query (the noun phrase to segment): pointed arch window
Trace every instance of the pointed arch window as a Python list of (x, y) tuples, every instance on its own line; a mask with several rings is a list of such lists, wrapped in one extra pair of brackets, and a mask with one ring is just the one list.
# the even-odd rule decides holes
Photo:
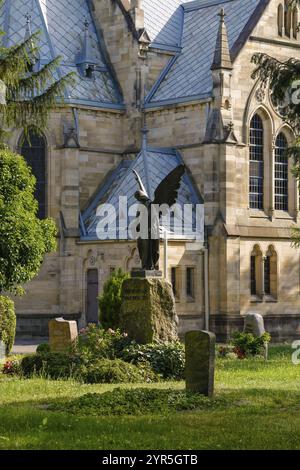
[(260, 297), (262, 296), (262, 287), (261, 283), (262, 279), (262, 265), (263, 259), (262, 252), (259, 246), (255, 245), (251, 254), (250, 263), (250, 282), (251, 296)]
[(284, 14), (283, 5), (281, 4), (279, 4), (278, 9), (278, 33), (281, 37), (283, 35), (284, 19)]
[(29, 142), (26, 138), (22, 143), (20, 151), (21, 154), (25, 159), (27, 163), (31, 168), (32, 172), (36, 179), (36, 186), (35, 197), (38, 202), (38, 217), (43, 220), (46, 216), (46, 151), (47, 147), (45, 138), (36, 134), (32, 132), (29, 137)]
[(266, 296), (270, 296), (274, 299), (277, 299), (278, 295), (278, 261), (277, 254), (275, 248), (271, 245), (268, 249), (266, 256), (264, 260), (264, 292)]
[(251, 121), (250, 128), (250, 170), (249, 193), (249, 205), (251, 209), (263, 210), (264, 188), (264, 130), (262, 120), (258, 114), (255, 114)]
[(298, 9), (299, 8), (295, 7), (292, 13), (292, 19), (293, 37), (295, 39), (297, 39), (298, 35), (298, 23), (299, 25)]
[(289, 202), (288, 199), (288, 182), (289, 178), (288, 157), (285, 153), (288, 146), (287, 140), (284, 134), (280, 133), (276, 138), (275, 149), (275, 173), (274, 177), (275, 187), (275, 210), (288, 211)]
[(288, 37), (292, 36), (291, 35), (291, 29), (292, 15), (292, 11), (290, 5), (291, 0), (285, 0), (284, 3), (284, 27), (285, 35)]

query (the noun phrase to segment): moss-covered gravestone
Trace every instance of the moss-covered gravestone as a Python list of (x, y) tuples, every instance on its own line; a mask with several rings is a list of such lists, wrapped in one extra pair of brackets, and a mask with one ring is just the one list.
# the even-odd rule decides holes
[(211, 397), (214, 392), (215, 353), (215, 348), (216, 338), (214, 334), (206, 331), (191, 331), (186, 334), (185, 338), (186, 360), (186, 390), (189, 392), (202, 394)]
[(178, 326), (178, 319), (175, 308), (175, 301), (172, 287), (170, 283), (163, 279), (158, 277), (151, 277), (141, 277), (131, 278), (124, 281), (122, 287), (122, 298), (121, 327), (131, 338), (142, 344), (150, 343), (157, 340), (166, 341), (174, 341), (178, 340), (177, 328)]

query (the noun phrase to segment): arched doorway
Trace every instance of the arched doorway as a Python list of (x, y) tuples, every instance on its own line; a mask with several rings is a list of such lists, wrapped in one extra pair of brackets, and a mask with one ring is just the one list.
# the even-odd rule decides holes
[(86, 277), (87, 286), (86, 293), (86, 323), (89, 324), (91, 323), (98, 324), (99, 320), (98, 306), (99, 284), (98, 269), (88, 269)]

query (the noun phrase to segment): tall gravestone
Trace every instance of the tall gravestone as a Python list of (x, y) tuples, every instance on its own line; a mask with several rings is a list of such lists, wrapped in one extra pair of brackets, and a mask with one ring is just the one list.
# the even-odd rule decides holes
[(51, 352), (66, 352), (70, 347), (72, 343), (78, 336), (78, 329), (76, 321), (67, 321), (62, 318), (57, 318), (49, 322), (49, 340), (50, 348)]
[(213, 396), (214, 390), (215, 357), (215, 350), (216, 338), (213, 333), (204, 331), (191, 331), (186, 334), (185, 339), (186, 361), (186, 390), (189, 392), (202, 394), (209, 397)]
[(178, 319), (175, 308), (175, 301), (173, 291), (171, 284), (162, 278), (160, 272), (145, 272), (133, 273), (133, 277), (123, 281), (122, 291), (121, 328), (133, 339), (142, 344), (150, 343), (157, 340), (164, 341), (174, 341), (178, 340), (178, 335), (177, 331), (178, 325)]

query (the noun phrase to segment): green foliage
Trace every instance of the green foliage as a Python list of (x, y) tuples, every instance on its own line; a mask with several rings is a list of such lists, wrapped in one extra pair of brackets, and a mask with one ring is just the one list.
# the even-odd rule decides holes
[(20, 365), (24, 376), (29, 378), (36, 374), (46, 378), (57, 379), (74, 377), (80, 365), (80, 360), (73, 356), (62, 353), (46, 353), (44, 354), (37, 354), (25, 356), (21, 361)]
[(168, 343), (157, 343), (145, 345), (140, 345), (134, 342), (133, 342), (126, 348), (125, 348), (121, 356), (124, 360), (138, 364), (145, 362), (149, 363), (155, 373), (160, 374), (165, 379), (181, 380), (184, 378), (185, 360), (185, 351), (184, 347), (180, 342)]
[(109, 360), (111, 359), (102, 359), (82, 366), (77, 372), (77, 377), (86, 383), (92, 384), (101, 383), (113, 384), (124, 383), (137, 383), (157, 381), (157, 378), (151, 369), (152, 368), (146, 366), (140, 367), (125, 362), (119, 359)]
[(233, 337), (232, 344), (234, 347), (234, 351), (239, 359), (243, 359), (249, 356), (257, 356), (263, 354), (266, 345), (271, 341), (271, 337), (269, 333), (266, 333), (260, 337), (257, 337), (250, 333), (244, 333), (236, 332)]
[(179, 380), (183, 378), (185, 365), (185, 356), (184, 347), (180, 342), (168, 343), (157, 343), (145, 345), (140, 345), (130, 339), (126, 333), (123, 333), (119, 330), (104, 330), (100, 327), (95, 325), (90, 325), (85, 329), (81, 330), (78, 340), (73, 344), (73, 352), (78, 355), (86, 362), (91, 363), (100, 359), (114, 359), (118, 358), (141, 367), (149, 364), (154, 372), (160, 375), (165, 379), (172, 379)]
[(120, 269), (117, 269), (112, 275), (109, 280), (105, 283), (103, 293), (99, 298), (99, 302), (100, 322), (104, 329), (112, 328), (115, 329), (120, 327), (121, 299), (121, 291), (124, 280), (128, 279), (129, 275), (125, 273)]
[(2, 370), (3, 374), (10, 376), (18, 376), (22, 375), (22, 370), (20, 364), (20, 360), (14, 359), (13, 358), (8, 360), (4, 363)]
[(37, 353), (40, 354), (50, 353), (51, 352), (50, 347), (51, 346), (47, 343), (43, 343), (39, 345), (36, 350)]
[(121, 333), (120, 329), (115, 331), (110, 329), (106, 331), (102, 328), (91, 323), (87, 328), (81, 330), (78, 338), (73, 345), (73, 352), (83, 358), (87, 362), (91, 362), (103, 358), (110, 359), (121, 358), (123, 349), (127, 347), (131, 342), (126, 333)]
[(6, 87), (6, 104), (0, 105), (0, 140), (3, 140), (6, 128), (16, 127), (24, 129), (26, 137), (31, 129), (40, 132), (46, 127), (49, 111), (57, 103), (57, 98), (63, 100), (65, 90), (68, 85), (72, 86), (74, 83), (74, 74), (70, 74), (56, 81), (54, 78), (60, 61), (59, 57), (47, 64), (43, 66), (37, 71), (34, 67), (39, 50), (38, 43), (40, 34), (37, 32), (22, 43), (8, 48), (0, 46), (0, 79)]
[(6, 354), (9, 354), (13, 346), (15, 338), (16, 328), (16, 317), (15, 313), (14, 304), (11, 300), (4, 296), (0, 296), (0, 340), (5, 344), (6, 348)]
[(43, 261), (44, 255), (56, 249), (56, 235), (57, 231), (54, 221), (49, 219), (39, 220), (37, 216), (38, 204), (34, 197), (35, 179), (23, 158), (7, 150), (1, 149), (0, 154), (0, 278), (0, 291), (15, 291), (21, 285), (31, 280), (38, 272)]
[[(63, 409), (68, 412), (83, 415), (109, 416), (114, 415), (136, 415), (158, 414), (162, 415), (182, 411), (189, 411), (210, 409), (222, 404), (222, 400), (217, 400), (211, 399), (199, 394), (189, 394), (181, 391), (177, 391), (170, 389), (163, 390), (159, 389), (149, 389), (145, 388), (125, 389), (117, 388), (112, 391), (101, 394), (87, 394), (68, 403), (64, 404)], [(63, 408), (59, 405), (54, 407), (55, 410)]]

